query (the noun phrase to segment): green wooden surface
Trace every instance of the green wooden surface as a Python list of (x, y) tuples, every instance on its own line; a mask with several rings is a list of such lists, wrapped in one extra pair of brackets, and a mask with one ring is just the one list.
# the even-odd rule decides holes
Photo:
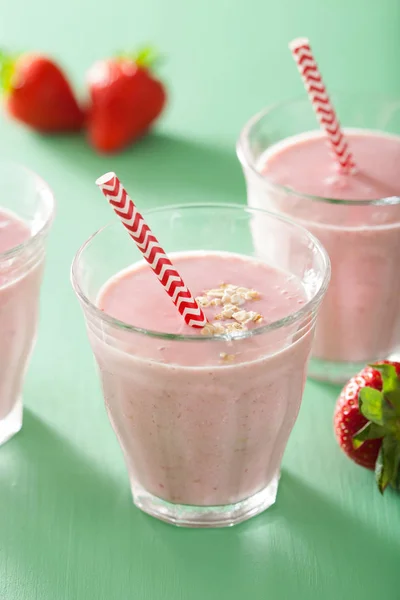
[(25, 387), (25, 423), (23, 431), (0, 450), (0, 600), (193, 600), (234, 599), (367, 600), (399, 598), (397, 575), (400, 555), (400, 498), (390, 492), (382, 499), (374, 488), (371, 474), (351, 464), (337, 449), (332, 432), (332, 413), (337, 389), (309, 381), (300, 415), (285, 455), (281, 484), (276, 505), (261, 516), (234, 529), (213, 531), (179, 530), (151, 519), (133, 507), (121, 453), (107, 420), (80, 311), (69, 284), (69, 268), (73, 254), (84, 239), (112, 215), (93, 184), (95, 177), (110, 169), (117, 170), (142, 207), (193, 200), (244, 201), (244, 184), (234, 151), (236, 137), (243, 122), (264, 104), (302, 92), (301, 84), (285, 44), (296, 35), (309, 35), (331, 88), (381, 89), (400, 94), (398, 69), (400, 12), (399, 0), (328, 0), (279, 0), (202, 0), (114, 0), (110, 2), (75, 0), (56, 4), (47, 0), (0, 2), (0, 43), (15, 49), (43, 49), (60, 58), (82, 90), (85, 70), (97, 57), (153, 40), (169, 57), (162, 71), (170, 86), (170, 106), (156, 133), (126, 153), (109, 159), (95, 156), (80, 137), (45, 139), (1, 119), (0, 124), (0, 155), (19, 160), (39, 172), (53, 187), (58, 203), (57, 219), (51, 236), (43, 295), (40, 335)]

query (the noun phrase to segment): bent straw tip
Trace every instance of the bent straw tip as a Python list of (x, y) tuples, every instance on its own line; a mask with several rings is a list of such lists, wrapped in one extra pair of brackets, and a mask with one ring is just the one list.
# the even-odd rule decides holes
[(289, 48), (292, 52), (295, 51), (300, 48), (305, 46), (309, 46), (309, 39), (305, 37), (298, 37), (300, 38), (296, 38), (290, 42), (288, 43)]
[(116, 176), (117, 175), (113, 172), (108, 172), (97, 179), (95, 183), (96, 183), (97, 186), (101, 187), (106, 184), (110, 183)]

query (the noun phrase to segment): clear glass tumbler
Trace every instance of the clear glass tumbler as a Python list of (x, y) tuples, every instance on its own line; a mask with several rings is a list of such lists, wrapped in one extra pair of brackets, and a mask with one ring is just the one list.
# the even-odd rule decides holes
[[(231, 252), (258, 258), (297, 277), (303, 284), (307, 297), (307, 303), (284, 319), (242, 333), (240, 337), (192, 335), (174, 335), (142, 329), (116, 320), (96, 307), (97, 298), (106, 281), (142, 258), (135, 245), (118, 222), (105, 227), (92, 236), (79, 250), (72, 265), (72, 284), (83, 309), (89, 338), (97, 362), (108, 415), (123, 450), (135, 504), (145, 512), (173, 524), (197, 527), (212, 527), (232, 525), (256, 515), (275, 502), (282, 456), (300, 407), (316, 316), (330, 277), (329, 258), (319, 242), (303, 228), (283, 218), (243, 206), (229, 205), (192, 205), (167, 207), (144, 213), (146, 219), (168, 253), (191, 251)], [(258, 249), (258, 231), (260, 227), (268, 236), (268, 245), (262, 244)], [(221, 353), (238, 356), (233, 364), (221, 362)], [(179, 363), (167, 359), (171, 352), (183, 357)], [(199, 365), (199, 353), (205, 360)]]
[(26, 227), (26, 239), (0, 253), (0, 444), (5, 442), (21, 429), (22, 423), (22, 390), (24, 377), (35, 339), (38, 321), (39, 299), (45, 253), (45, 242), (53, 218), (54, 208), (53, 194), (47, 184), (37, 175), (21, 166), (10, 163), (1, 163), (0, 168), (0, 176), (2, 187), (0, 211), (5, 218), (1, 218), (0, 235), (10, 236), (11, 244), (14, 235), (6, 222), (7, 216), (19, 220), (20, 226)]
[[(245, 175), (249, 206), (268, 210), (294, 219), (315, 235), (328, 251), (332, 266), (332, 276), (330, 286), (319, 313), (309, 372), (312, 377), (337, 383), (343, 383), (367, 363), (396, 356), (400, 349), (400, 200), (397, 196), (364, 201), (332, 199), (301, 194), (292, 189), (274, 183), (261, 173), (266, 154), (274, 151), (274, 146), (290, 137), (302, 135), (317, 129), (315, 116), (308, 97), (269, 107), (252, 118), (243, 128), (237, 144), (237, 153)], [(400, 100), (372, 94), (333, 94), (333, 101), (344, 127), (400, 134)]]

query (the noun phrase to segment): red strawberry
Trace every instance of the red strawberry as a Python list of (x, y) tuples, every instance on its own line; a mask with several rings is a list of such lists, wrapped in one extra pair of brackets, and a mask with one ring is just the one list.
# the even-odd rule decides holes
[(162, 111), (166, 101), (166, 93), (163, 84), (152, 75), (149, 65), (151, 55), (150, 51), (145, 50), (135, 58), (124, 57), (107, 59), (95, 63), (88, 73), (88, 83), (91, 103), (88, 114), (88, 138), (94, 148), (101, 152), (114, 152), (122, 149), (146, 133)]
[(378, 487), (382, 493), (388, 484), (398, 489), (400, 481), (400, 362), (381, 361), (383, 362), (366, 367), (346, 384), (340, 395), (335, 408), (334, 421), (335, 435), (342, 450), (356, 463), (370, 469), (375, 470)]
[(81, 129), (84, 121), (84, 114), (78, 105), (68, 82), (59, 67), (47, 57), (36, 54), (24, 54), (14, 59), (0, 53), (0, 83), (6, 94), (5, 106), (10, 115), (29, 126), (43, 133), (51, 133), (67, 131), (75, 131)]

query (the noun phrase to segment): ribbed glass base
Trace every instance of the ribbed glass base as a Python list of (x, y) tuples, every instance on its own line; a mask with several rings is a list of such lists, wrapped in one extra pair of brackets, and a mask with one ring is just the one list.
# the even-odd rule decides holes
[(199, 506), (175, 504), (165, 501), (151, 494), (135, 483), (132, 489), (134, 503), (139, 508), (150, 515), (168, 523), (178, 526), (200, 528), (212, 528), (233, 526), (259, 514), (275, 503), (280, 475), (276, 475), (267, 487), (252, 496), (234, 504), (219, 506)]

